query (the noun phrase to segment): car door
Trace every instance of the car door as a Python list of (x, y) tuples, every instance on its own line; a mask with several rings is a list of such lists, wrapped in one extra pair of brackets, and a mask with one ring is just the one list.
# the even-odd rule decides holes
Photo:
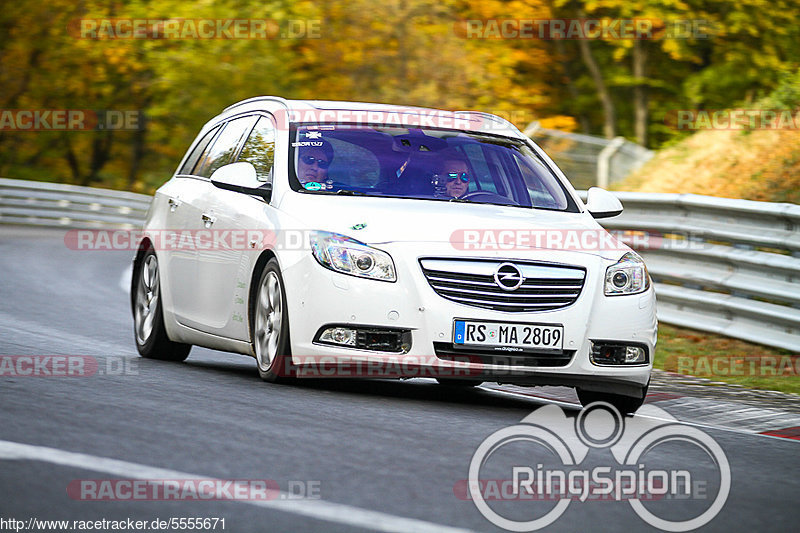
[[(251, 243), (254, 235), (266, 235), (272, 228), (264, 210), (271, 209), (263, 199), (217, 188), (210, 184), (204, 204), (215, 217), (214, 226), (220, 232), (230, 231), (221, 242), (225, 248), (198, 249), (198, 261), (199, 277), (208, 287), (198, 296), (202, 300), (199, 310), (204, 331), (224, 337), (243, 340), (248, 338), (247, 311), (247, 289), (250, 285), (250, 254), (260, 254), (262, 239), (255, 237), (256, 243)], [(257, 119), (255, 126), (247, 130), (237, 160), (251, 163), (256, 169), (258, 179), (271, 185), (272, 179), (276, 127), (271, 117), (260, 115)]]
[(171, 309), (179, 322), (185, 322), (187, 316), (191, 314), (191, 295), (196, 290), (197, 264), (196, 250), (193, 245), (193, 238), (201, 211), (199, 203), (204, 188), (203, 182), (194, 174), (194, 170), (207, 154), (221, 130), (222, 126), (217, 126), (204, 135), (192, 148), (175, 177), (160, 190), (166, 197), (165, 228), (156, 228), (160, 234), (154, 242), (161, 243), (157, 252), (164, 277), (164, 296), (166, 309)]
[(236, 272), (241, 253), (237, 248), (242, 244), (236, 239), (235, 224), (232, 220), (230, 204), (243, 199), (243, 195), (220, 189), (212, 185), (209, 178), (215, 170), (234, 161), (242, 142), (246, 139), (258, 117), (253, 114), (230, 119), (194, 171), (199, 178), (196, 201), (197, 212), (192, 222), (195, 232), (195, 275), (190, 284), (191, 289), (186, 296), (188, 303), (184, 323), (192, 328), (217, 334), (232, 320), (239, 318), (231, 312), (236, 286)]

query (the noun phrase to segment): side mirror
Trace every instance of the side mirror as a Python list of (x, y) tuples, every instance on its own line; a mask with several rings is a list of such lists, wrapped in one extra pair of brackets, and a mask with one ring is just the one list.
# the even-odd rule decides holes
[(590, 214), (596, 219), (613, 217), (622, 213), (623, 207), (618, 198), (606, 190), (596, 187), (592, 187), (588, 190), (586, 206)]
[(250, 162), (238, 162), (222, 166), (212, 173), (210, 179), (212, 184), (217, 187), (223, 189), (246, 194), (259, 196), (265, 199), (269, 200), (272, 192), (272, 185), (258, 180), (255, 167)]

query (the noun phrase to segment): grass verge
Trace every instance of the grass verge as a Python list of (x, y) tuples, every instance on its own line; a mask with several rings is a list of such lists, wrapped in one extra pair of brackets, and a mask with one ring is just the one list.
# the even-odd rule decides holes
[(749, 388), (771, 390), (800, 394), (800, 355), (790, 351), (758, 345), (709, 333), (680, 328), (665, 324), (659, 324), (658, 342), (654, 359), (654, 367), (663, 370), (701, 377), (716, 381), (740, 385)]

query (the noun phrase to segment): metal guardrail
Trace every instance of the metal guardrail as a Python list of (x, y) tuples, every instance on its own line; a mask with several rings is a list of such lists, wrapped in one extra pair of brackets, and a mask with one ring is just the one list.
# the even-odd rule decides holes
[(75, 228), (115, 228), (132, 229), (140, 225), (144, 219), (152, 197), (145, 195), (120, 191), (45, 182), (5, 179), (0, 178), (0, 223), (52, 227)]
[[(727, 199), (685, 194), (665, 194), (615, 192), (626, 208), (621, 216), (600, 221), (607, 229), (625, 233), (627, 239), (644, 257), (655, 283), (659, 321), (800, 352), (800, 205)], [(51, 183), (0, 179), (0, 223), (70, 228), (138, 228), (144, 219), (152, 197), (140, 194)]]
[(719, 198), (689, 194), (617, 193), (626, 210), (618, 217), (599, 220), (606, 229), (625, 232), (626, 239), (644, 258), (656, 288), (659, 320), (671, 324), (720, 334), (753, 342), (800, 352), (800, 205)]
[(610, 139), (589, 135), (542, 128), (538, 122), (533, 122), (526, 127), (524, 133), (540, 145), (565, 173), (576, 188), (585, 189), (594, 186), (605, 188), (611, 184), (622, 180), (653, 157), (654, 151), (620, 137)]

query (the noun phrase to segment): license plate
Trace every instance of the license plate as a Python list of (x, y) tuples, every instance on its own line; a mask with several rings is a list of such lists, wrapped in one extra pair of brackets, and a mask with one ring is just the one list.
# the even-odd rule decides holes
[(561, 350), (563, 346), (563, 326), (559, 325), (487, 322), (463, 320), (454, 320), (453, 344), (468, 346), (511, 347), (525, 349), (552, 350)]

